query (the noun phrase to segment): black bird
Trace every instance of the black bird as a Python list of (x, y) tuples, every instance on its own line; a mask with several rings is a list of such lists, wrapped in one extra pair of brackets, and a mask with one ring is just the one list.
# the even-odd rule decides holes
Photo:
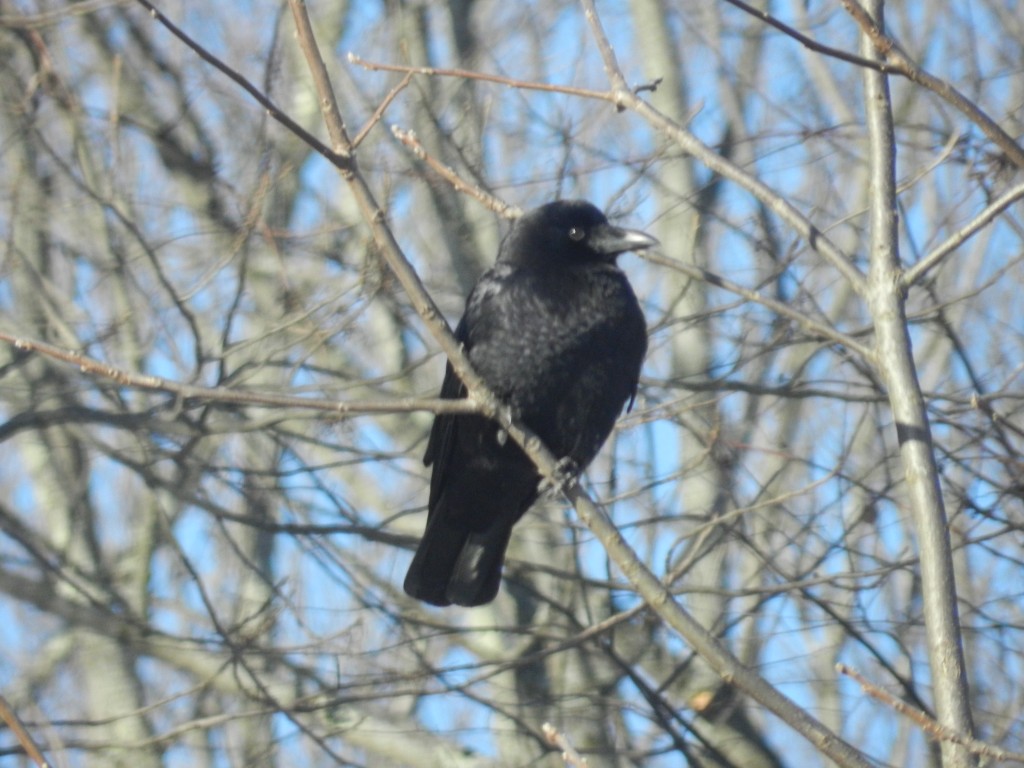
[[(556, 201), (521, 216), (502, 243), (495, 266), (483, 275), (470, 295), (455, 333), (480, 377), (573, 473), (582, 471), (597, 454), (627, 400), (631, 406), (647, 345), (646, 322), (628, 280), (616, 264), (618, 254), (655, 245), (658, 240), (644, 233), (612, 226), (600, 210), (585, 201)], [(539, 496), (541, 477), (531, 461), (497, 423), (483, 416), (436, 415), (423, 462), (433, 466), (426, 529), (405, 579), (404, 588), (409, 595), (432, 604), (473, 606), (491, 602), (498, 592), (504, 556), (513, 526)], [(449, 363), (441, 390), (441, 398), (463, 398), (467, 391)]]

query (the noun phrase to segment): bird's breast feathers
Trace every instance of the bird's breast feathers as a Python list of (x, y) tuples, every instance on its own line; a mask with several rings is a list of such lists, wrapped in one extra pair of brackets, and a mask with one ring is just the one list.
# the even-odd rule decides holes
[(638, 365), (646, 347), (646, 327), (638, 302), (623, 272), (611, 264), (596, 264), (580, 269), (530, 270), (500, 264), (481, 279), (469, 300), (465, 321), (467, 350), (475, 367), (497, 394), (517, 404), (532, 393), (542, 398), (552, 396), (551, 390), (590, 373), (591, 367), (612, 369), (617, 376), (621, 369)]
[(516, 322), (532, 327), (553, 322), (570, 324), (576, 330), (598, 320), (607, 321), (609, 311), (615, 313), (618, 303), (625, 312), (633, 312), (637, 302), (625, 274), (614, 263), (600, 263), (577, 269), (540, 270), (519, 268), (505, 264), (498, 265), (483, 275), (470, 297), (467, 308), (467, 318), (472, 326), (488, 315), (500, 316), (504, 320), (512, 320), (514, 324), (506, 326), (513, 331), (523, 329)]

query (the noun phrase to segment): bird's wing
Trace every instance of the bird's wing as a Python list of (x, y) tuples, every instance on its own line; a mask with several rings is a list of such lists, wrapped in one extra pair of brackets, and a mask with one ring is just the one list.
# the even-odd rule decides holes
[[(480, 322), (493, 312), (495, 298), (502, 293), (506, 280), (513, 271), (510, 267), (499, 265), (483, 274), (468, 298), (465, 313), (453, 333), (468, 354), (473, 345), (471, 336), (479, 335), (481, 331), (486, 335), (487, 322)], [(450, 451), (450, 443), (456, 417), (451, 415), (438, 414), (435, 419), (424, 456), (424, 465), (435, 465), (434, 478), (444, 475), (444, 463)], [(448, 362), (439, 397), (446, 399), (458, 399), (466, 397), (466, 387)], [(474, 326), (474, 334), (470, 333), (470, 325)]]
[[(494, 312), (503, 303), (495, 300), (504, 295), (508, 278), (515, 272), (513, 268), (503, 265), (498, 265), (483, 274), (468, 298), (465, 312), (454, 332), (456, 338), (468, 355), (482, 333), (484, 345), (493, 330)], [(455, 440), (455, 430), (460, 417), (449, 414), (436, 414), (423, 459), (426, 466), (433, 466), (428, 509), (433, 510), (446, 482)], [(439, 397), (446, 399), (458, 399), (467, 397), (467, 389), (448, 362)], [(461, 417), (463, 426), (466, 417)]]
[[(428, 441), (423, 460), (426, 466), (435, 465), (433, 476), (436, 478), (445, 474), (447, 459), (450, 454), (451, 440), (455, 416), (441, 413), (436, 415)], [(459, 399), (466, 397), (466, 388), (455, 372), (450, 362), (448, 362), (439, 397), (446, 399)], [(454, 336), (465, 345), (467, 337), (467, 326), (465, 316), (457, 326)], [(431, 497), (435, 496), (435, 490), (432, 486)]]

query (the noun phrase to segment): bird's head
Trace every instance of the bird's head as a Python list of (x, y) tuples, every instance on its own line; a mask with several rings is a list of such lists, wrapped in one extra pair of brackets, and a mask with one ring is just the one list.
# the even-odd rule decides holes
[(586, 201), (574, 200), (552, 202), (528, 212), (516, 221), (501, 248), (498, 261), (522, 265), (552, 266), (562, 263), (612, 263), (620, 253), (648, 248), (658, 244), (658, 240), (644, 232), (613, 226), (598, 208)]

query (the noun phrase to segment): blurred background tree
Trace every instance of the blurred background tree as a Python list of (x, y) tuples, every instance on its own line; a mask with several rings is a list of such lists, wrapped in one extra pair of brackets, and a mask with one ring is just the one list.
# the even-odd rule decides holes
[[(445, 357), (396, 279), (352, 189), (329, 162), (131, 1), (0, 3), (0, 332), (171, 383), (156, 392), (12, 343), (0, 348), (0, 690), (54, 766), (559, 766), (564, 760), (541, 731), (547, 721), (593, 766), (809, 766), (830, 760), (710, 666), (642, 598), (563, 499), (550, 499), (517, 527), (499, 600), (481, 609), (434, 609), (407, 599), (399, 585), (424, 521), (427, 475), (420, 461), (431, 416), (415, 402), (437, 395)], [(889, 8), (882, 35), (854, 3), (602, 2), (597, 10), (628, 83), (621, 89), (580, 4), (564, 1), (391, 0), (310, 4), (309, 10), (363, 178), (428, 292), (452, 322), (477, 276), (492, 262), (507, 223), (481, 197), (463, 193), (387, 128), (413, 131), (426, 156), (505, 204), (527, 208), (557, 197), (583, 197), (662, 240), (657, 254), (621, 259), (644, 305), (652, 339), (639, 395), (583, 484), (679, 604), (739, 659), (877, 766), (970, 765), (966, 750), (936, 746), (922, 728), (835, 671), (842, 662), (899, 699), (1000, 749), (1024, 752), (1024, 601), (1021, 468), (1024, 340), (1021, 149), (1024, 115), (1024, 18), (1009, 0), (907, 2)], [(173, 3), (159, 9), (315, 136), (326, 137), (319, 103), (286, 3)], [(380, 406), (375, 413), (333, 414), (291, 404), (229, 402), (180, 385)], [(568, 89), (535, 91), (456, 74), (383, 71), (347, 59), (350, 51), (369, 63), (465, 70)], [(962, 650), (968, 686), (934, 657)], [(917, 380), (927, 422), (907, 422)], [(898, 74), (885, 79), (866, 61), (882, 52)], [(615, 105), (570, 89), (619, 90)], [(2, 754), (22, 751), (9, 733)]]

